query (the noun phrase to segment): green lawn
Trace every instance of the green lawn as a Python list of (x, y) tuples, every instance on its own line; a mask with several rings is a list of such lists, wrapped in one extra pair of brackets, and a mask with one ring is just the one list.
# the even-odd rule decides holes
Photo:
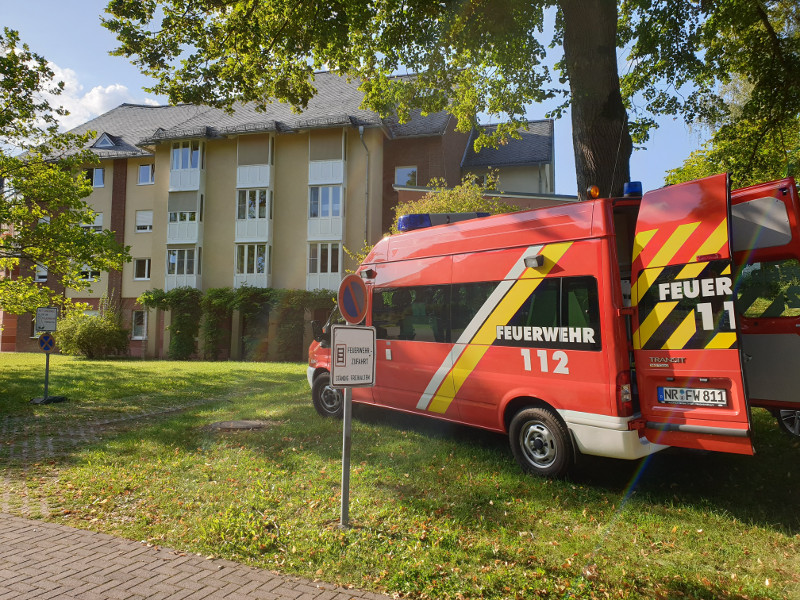
[[(716, 599), (800, 598), (800, 443), (780, 433), (770, 414), (754, 410), (757, 456), (749, 457), (672, 449), (638, 463), (588, 458), (568, 481), (529, 478), (519, 471), (503, 436), (356, 406), (353, 430), (350, 530), (338, 530), (341, 466), (341, 422), (320, 419), (312, 408), (303, 364), (95, 361), (52, 356), (50, 393), (69, 396), (67, 403), (37, 406), (27, 400), (43, 394), (44, 356), (3, 353), (0, 357), (0, 510), (98, 530), (181, 550), (228, 558), (279, 571), (416, 598), (689, 598)], [(260, 431), (228, 433), (211, 430), (210, 424), (235, 419), (260, 419), (268, 426)]]

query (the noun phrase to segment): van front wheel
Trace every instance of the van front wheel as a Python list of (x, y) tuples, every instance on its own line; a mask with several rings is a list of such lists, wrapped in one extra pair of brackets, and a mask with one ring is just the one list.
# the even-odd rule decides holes
[(314, 407), (320, 416), (326, 417), (337, 418), (342, 418), (344, 404), (342, 392), (330, 386), (330, 376), (328, 372), (319, 374), (314, 380), (312, 390), (312, 399)]
[(520, 411), (514, 416), (509, 429), (509, 438), (512, 451), (521, 468), (527, 473), (550, 477), (558, 477), (566, 474), (572, 460), (572, 449), (568, 432), (565, 426), (551, 410), (544, 408), (528, 408)]

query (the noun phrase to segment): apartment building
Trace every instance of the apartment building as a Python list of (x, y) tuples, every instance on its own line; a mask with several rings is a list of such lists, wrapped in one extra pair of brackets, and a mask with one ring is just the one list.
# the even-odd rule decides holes
[[(202, 289), (244, 286), (296, 289), (337, 289), (349, 261), (342, 248), (360, 249), (366, 241), (374, 244), (388, 227), (397, 196), (393, 188), (399, 177), (423, 186), (431, 177), (444, 178), (451, 186), (459, 182), (468, 135), (454, 131), (454, 119), (446, 113), (413, 116), (411, 122), (402, 124), (360, 107), (362, 97), (356, 84), (329, 73), (317, 73), (315, 82), (318, 92), (301, 115), (277, 102), (258, 112), (250, 105), (239, 105), (231, 112), (195, 105), (161, 106), (122, 105), (73, 130), (97, 132), (91, 147), (101, 162), (88, 172), (95, 189), (87, 201), (98, 214), (92, 228), (113, 230), (119, 242), (129, 246), (132, 259), (120, 272), (85, 274), (94, 281), (90, 291), (65, 290), (64, 294), (96, 307), (103, 293), (117, 300), (131, 334), (131, 355), (161, 358), (167, 354), (169, 314), (143, 309), (135, 299), (147, 290), (188, 286)], [(31, 316), (6, 318), (0, 340), (3, 350), (29, 351), (37, 349)], [(230, 356), (237, 359), (240, 332), (234, 322)], [(52, 285), (44, 272), (39, 279)]]

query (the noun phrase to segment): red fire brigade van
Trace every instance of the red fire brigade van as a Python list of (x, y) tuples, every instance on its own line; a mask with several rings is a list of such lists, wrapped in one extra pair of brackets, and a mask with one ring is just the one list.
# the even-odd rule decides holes
[[(782, 425), (798, 434), (800, 362), (800, 208), (795, 181), (787, 179), (731, 192), (726, 174), (629, 197), (604, 199), (469, 220), (402, 233), (381, 240), (358, 269), (371, 296), (366, 324), (377, 328), (376, 386), (353, 390), (353, 400), (506, 433), (517, 461), (529, 474), (562, 475), (581, 454), (633, 460), (670, 446), (753, 454), (749, 407), (762, 406), (781, 416)], [(329, 385), (330, 351), (318, 325), (309, 354), (308, 376), (315, 407), (321, 415), (340, 416), (343, 396)]]

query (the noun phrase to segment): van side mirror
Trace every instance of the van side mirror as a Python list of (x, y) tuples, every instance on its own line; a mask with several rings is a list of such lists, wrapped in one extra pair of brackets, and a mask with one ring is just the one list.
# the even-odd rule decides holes
[(312, 320), (311, 324), (313, 339), (319, 343), (322, 343), (327, 337), (324, 331), (322, 324), (316, 320)]

